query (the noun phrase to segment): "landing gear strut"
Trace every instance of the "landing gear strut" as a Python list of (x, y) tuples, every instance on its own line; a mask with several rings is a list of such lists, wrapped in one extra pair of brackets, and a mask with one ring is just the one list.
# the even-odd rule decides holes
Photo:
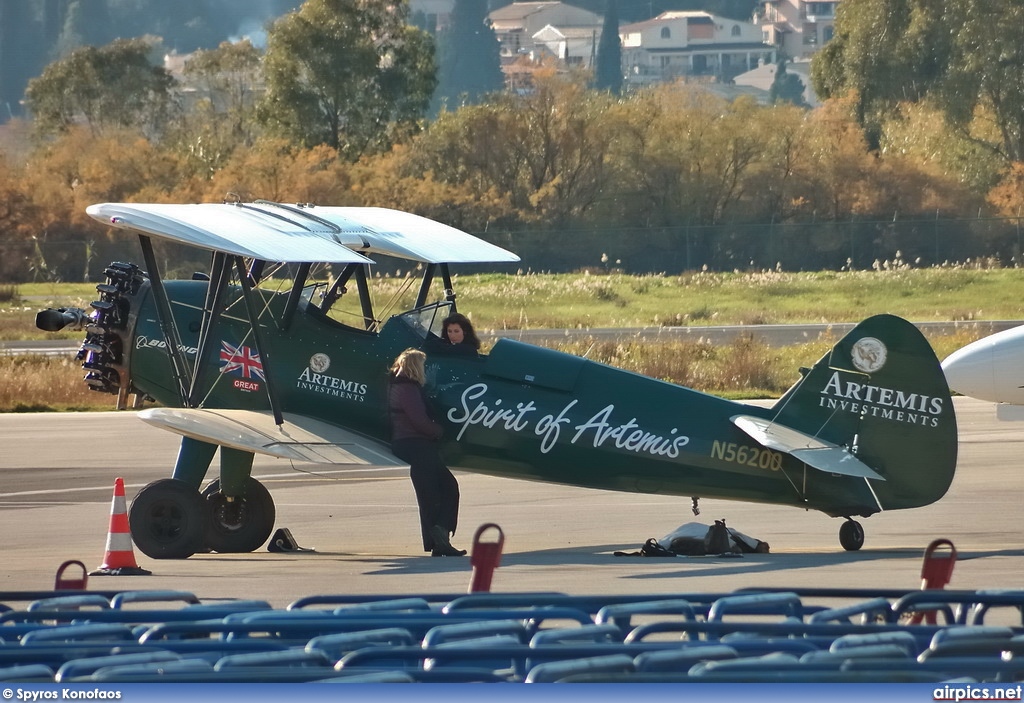
[(845, 522), (841, 526), (839, 532), (839, 538), (841, 546), (848, 551), (857, 551), (863, 546), (865, 534), (863, 528), (860, 523), (847, 517)]

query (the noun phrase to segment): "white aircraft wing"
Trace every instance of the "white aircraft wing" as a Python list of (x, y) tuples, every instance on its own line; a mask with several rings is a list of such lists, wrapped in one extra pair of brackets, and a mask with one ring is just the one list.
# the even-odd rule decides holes
[(828, 473), (879, 480), (885, 481), (883, 477), (844, 448), (764, 418), (746, 415), (737, 415), (730, 418), (734, 424), (765, 447), (790, 454), (811, 467)]
[(371, 254), (378, 253), (428, 263), (487, 263), (516, 262), (520, 260), (515, 254), (455, 228), (418, 215), (392, 209), (365, 207), (315, 207), (307, 209), (310, 213), (337, 225), (346, 232), (358, 233), (364, 240), (364, 247), (352, 247)]
[(259, 201), (254, 203), (155, 204), (105, 203), (87, 207), (88, 214), (102, 223), (205, 249), (275, 262), (346, 263), (373, 263), (364, 254), (378, 253), (426, 263), (494, 263), (519, 261), (517, 255), (460, 230), (414, 214), (383, 208), (298, 206)]
[(248, 452), (263, 454), (296, 461), (322, 464), (360, 466), (403, 466), (407, 464), (394, 456), (386, 445), (330, 424), (301, 415), (284, 413), (284, 425), (276, 426), (272, 413), (267, 411), (177, 408), (151, 408), (138, 413), (141, 420), (158, 427), (197, 440)]
[(88, 206), (87, 213), (97, 220), (118, 228), (131, 230), (203, 249), (275, 262), (350, 263), (372, 261), (349, 248), (334, 235), (334, 229), (311, 220), (295, 221), (282, 218), (257, 208), (235, 204), (138, 204), (107, 203)]

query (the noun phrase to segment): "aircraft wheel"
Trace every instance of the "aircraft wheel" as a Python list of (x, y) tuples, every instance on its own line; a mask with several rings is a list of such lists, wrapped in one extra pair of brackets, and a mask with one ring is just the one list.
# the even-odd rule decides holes
[(209, 513), (198, 491), (181, 480), (167, 478), (155, 481), (144, 487), (133, 500), (129, 512), (129, 527), (133, 541), (144, 554), (155, 559), (186, 559), (201, 549), (209, 524)]
[(839, 532), (839, 538), (841, 546), (848, 551), (857, 551), (863, 546), (865, 535), (863, 528), (859, 522), (848, 518), (841, 526)]
[(206, 546), (211, 550), (222, 553), (252, 552), (266, 542), (270, 536), (275, 522), (275, 507), (270, 492), (258, 481), (251, 477), (247, 481), (245, 496), (229, 501), (220, 491), (220, 481), (216, 480), (207, 486), (202, 495), (206, 499), (212, 518), (206, 537)]

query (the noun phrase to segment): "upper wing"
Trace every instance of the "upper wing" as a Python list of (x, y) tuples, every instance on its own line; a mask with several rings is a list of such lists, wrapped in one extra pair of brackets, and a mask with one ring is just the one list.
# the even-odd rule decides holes
[(883, 477), (844, 448), (764, 418), (746, 415), (737, 415), (730, 418), (733, 423), (765, 447), (788, 453), (813, 468), (830, 473), (885, 481)]
[(285, 414), (285, 425), (277, 426), (270, 411), (167, 408), (152, 408), (140, 412), (139, 417), (148, 423), (181, 435), (216, 445), (298, 461), (337, 465), (382, 466), (403, 466), (407, 464), (395, 457), (385, 445), (330, 424), (301, 415)]
[(348, 248), (340, 238), (331, 236), (333, 229), (314, 220), (293, 221), (274, 216), (261, 209), (231, 204), (133, 204), (107, 203), (89, 206), (86, 211), (93, 218), (116, 227), (135, 231), (208, 250), (275, 262), (350, 263), (372, 261)]
[(429, 263), (487, 263), (516, 262), (520, 260), (515, 254), (455, 228), (418, 215), (391, 209), (364, 207), (317, 207), (309, 207), (309, 212), (337, 225), (347, 232), (359, 232), (364, 241), (364, 247), (358, 247), (360, 251), (384, 254)]
[(486, 263), (519, 261), (516, 255), (455, 228), (409, 213), (383, 208), (294, 206), (260, 201), (255, 203), (159, 204), (104, 203), (87, 207), (87, 213), (97, 220), (119, 228), (132, 230), (204, 249), (275, 262), (344, 263), (373, 263), (359, 252), (384, 254), (427, 263)]

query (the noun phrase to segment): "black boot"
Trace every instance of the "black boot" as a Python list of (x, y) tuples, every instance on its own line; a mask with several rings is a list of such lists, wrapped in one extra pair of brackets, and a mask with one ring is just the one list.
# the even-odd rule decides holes
[(432, 557), (445, 556), (449, 557), (458, 556), (465, 556), (466, 550), (457, 549), (451, 545), (447, 530), (440, 526), (436, 525), (431, 528), (430, 533), (434, 543), (431, 553)]

